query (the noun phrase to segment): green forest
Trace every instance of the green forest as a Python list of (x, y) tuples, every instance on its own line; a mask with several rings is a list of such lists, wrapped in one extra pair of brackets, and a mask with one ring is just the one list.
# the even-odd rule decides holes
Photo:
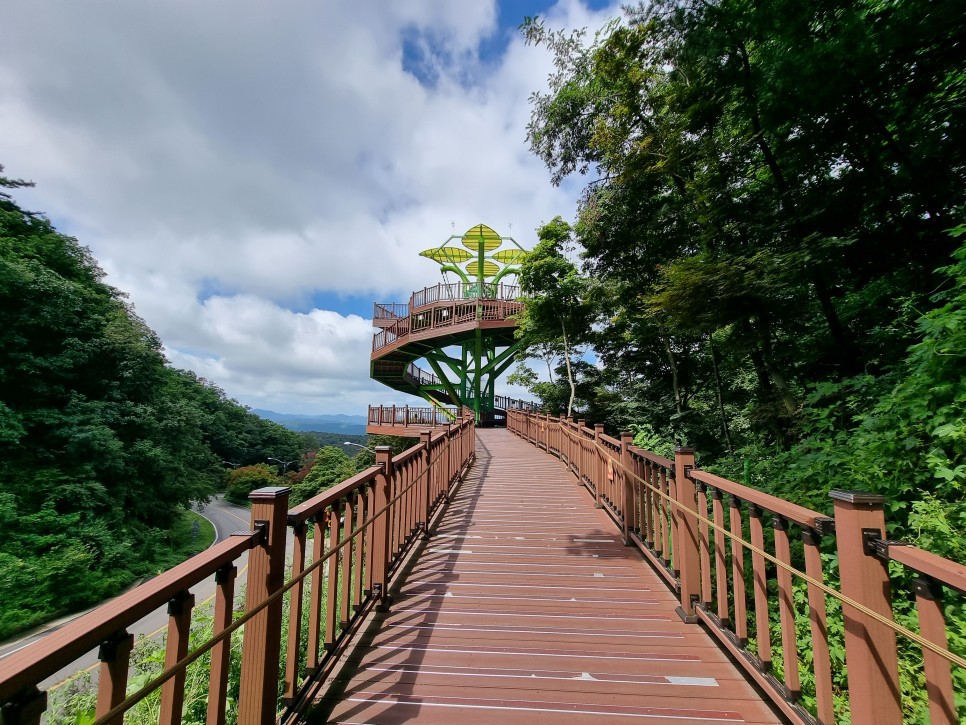
[(657, 1), (631, 8), (597, 33), (552, 31), (532, 17), (521, 28), (529, 43), (549, 48), (556, 61), (547, 92), (532, 95), (528, 141), (558, 184), (577, 172), (588, 176), (574, 225), (557, 218), (538, 229), (539, 242), (521, 269), (520, 284), (529, 297), (519, 333), (527, 344), (527, 357), (512, 379), (529, 387), (549, 410), (607, 424), (610, 432), (634, 430), (638, 444), (666, 453), (677, 443), (696, 447), (701, 465), (740, 481), (746, 473), (753, 485), (820, 510), (830, 510), (829, 489), (862, 489), (887, 495), (894, 534), (961, 561), (966, 557), (966, 357), (966, 250), (963, 224), (966, 178), (966, 48), (960, 36), (966, 16), (962, 3), (951, 0)]
[[(519, 281), (526, 298), (517, 333), (526, 349), (511, 379), (530, 389), (550, 412), (606, 424), (609, 434), (632, 430), (638, 445), (668, 456), (678, 444), (696, 448), (700, 467), (830, 515), (832, 490), (864, 490), (885, 496), (889, 539), (903, 540), (958, 562), (966, 561), (966, 42), (966, 6), (954, 0), (755, 0), (656, 0), (630, 8), (597, 33), (549, 30), (538, 18), (528, 18), (521, 29), (529, 43), (550, 49), (556, 62), (547, 91), (532, 94), (528, 142), (557, 184), (587, 175), (574, 224), (555, 218), (537, 229), (538, 243), (522, 264)], [(907, 641), (900, 647), (902, 704), (909, 722), (923, 722), (925, 711), (921, 655)], [(966, 653), (966, 601), (951, 595), (944, 607), (951, 650)], [(844, 719), (846, 692), (841, 620), (831, 620), (836, 710)], [(916, 628), (914, 604), (898, 592), (893, 602), (898, 622)], [(802, 704), (813, 707), (811, 674), (804, 673)], [(896, 592), (909, 591), (909, 573), (893, 572)], [(838, 581), (835, 554), (825, 552), (831, 584)], [(809, 661), (807, 634), (799, 641), (802, 661)], [(966, 676), (956, 669), (955, 688), (962, 693)]]
[(108, 285), (90, 252), (75, 239), (57, 232), (43, 215), (20, 208), (6, 191), (27, 185), (25, 181), (0, 177), (0, 514), (0, 638), (110, 596), (137, 579), (170, 567), (184, 510), (224, 487), (228, 467), (265, 461), (267, 456), (299, 460), (305, 447), (300, 435), (248, 412), (210, 382), (167, 365), (158, 337), (136, 316), (122, 293)]

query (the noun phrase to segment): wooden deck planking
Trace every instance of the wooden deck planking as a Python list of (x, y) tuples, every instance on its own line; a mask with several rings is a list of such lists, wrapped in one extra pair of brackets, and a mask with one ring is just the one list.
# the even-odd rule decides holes
[(457, 493), (435, 533), (403, 580), (390, 612), (382, 616), (374, 635), (352, 650), (350, 664), (325, 685), (323, 698), (306, 721), (345, 723), (574, 723), (778, 723), (779, 719), (702, 628), (683, 623), (673, 611), (678, 601), (636, 551), (620, 544), (615, 526), (559, 462), (525, 443), (503, 429), (478, 430), (478, 462)]

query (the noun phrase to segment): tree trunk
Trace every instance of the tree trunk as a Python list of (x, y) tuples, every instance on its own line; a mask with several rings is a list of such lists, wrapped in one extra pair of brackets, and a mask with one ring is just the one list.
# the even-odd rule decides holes
[(719, 412), (721, 418), (722, 430), (729, 452), (733, 454), (734, 450), (723, 403), (723, 394), (716, 351), (713, 340), (713, 336), (709, 332), (708, 339), (716, 389)]
[(677, 415), (680, 417), (683, 413), (682, 402), (679, 384), (678, 370), (672, 348), (671, 349), (670, 338), (665, 338), (664, 341), (668, 360), (672, 375), (672, 386), (675, 402)]
[(570, 349), (566, 331), (566, 327), (561, 317), (561, 326), (564, 351), (564, 357), (570, 390), (570, 396), (567, 409), (567, 418), (571, 417), (573, 404), (575, 397), (575, 384), (572, 371), (570, 357)]

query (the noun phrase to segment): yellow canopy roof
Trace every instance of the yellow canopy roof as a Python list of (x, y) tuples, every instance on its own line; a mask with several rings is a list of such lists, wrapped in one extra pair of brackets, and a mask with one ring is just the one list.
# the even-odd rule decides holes
[[(483, 272), (482, 276), (485, 278), (494, 276), (499, 272), (499, 268), (497, 264), (486, 259), (483, 263)], [(471, 275), (475, 277), (481, 276), (479, 273), (479, 260), (475, 260), (465, 265), (465, 270)]]
[(499, 234), (486, 225), (478, 224), (466, 232), (463, 236), (461, 241), (464, 247), (477, 252), (479, 251), (481, 244), (485, 251), (489, 252), (498, 249), (502, 244), (502, 240)]
[(520, 263), (527, 253), (523, 250), (517, 249), (507, 249), (498, 251), (491, 256), (492, 259), (506, 265)]
[(459, 264), (468, 261), (473, 255), (465, 249), (454, 247), (443, 247), (426, 250), (420, 253), (420, 256), (424, 256), (441, 264)]

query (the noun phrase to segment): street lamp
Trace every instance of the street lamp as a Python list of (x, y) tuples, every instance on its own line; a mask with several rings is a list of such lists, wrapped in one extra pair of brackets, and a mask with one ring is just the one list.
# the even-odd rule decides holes
[(277, 462), (280, 467), (279, 475), (281, 475), (287, 470), (289, 465), (296, 462), (299, 459), (295, 459), (286, 461), (273, 457), (269, 457), (265, 460)]
[(370, 452), (374, 455), (377, 454), (375, 450), (369, 447), (359, 444), (347, 441), (342, 445), (357, 447), (366, 450)]

